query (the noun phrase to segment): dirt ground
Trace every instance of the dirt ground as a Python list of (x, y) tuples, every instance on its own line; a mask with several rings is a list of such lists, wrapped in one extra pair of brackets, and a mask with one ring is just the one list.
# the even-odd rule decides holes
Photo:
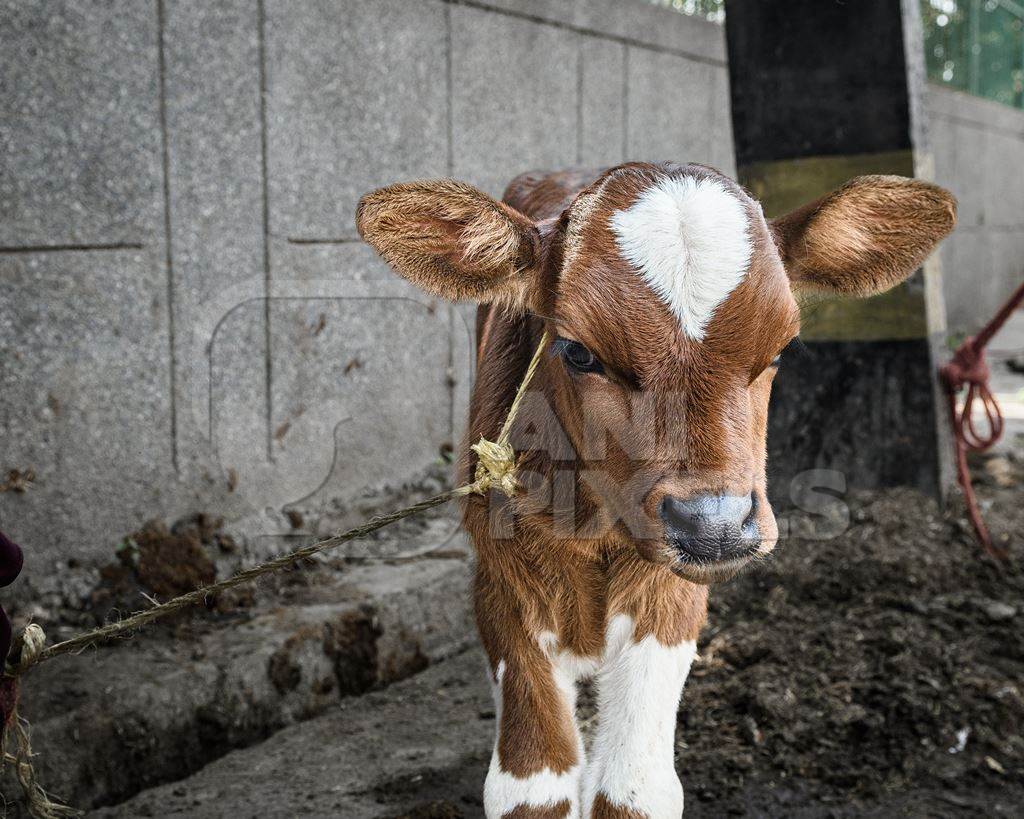
[(982, 558), (959, 514), (942, 516), (934, 503), (904, 490), (853, 498), (851, 528), (839, 537), (822, 541), (790, 541), (769, 561), (716, 591), (701, 648), (702, 659), (688, 682), (680, 715), (678, 760), (689, 784), (689, 815), (855, 815), (1020, 815), (1024, 808), (1024, 690), (1024, 635), (1021, 630), (1024, 578), (1020, 565), (1022, 546), (1021, 463), (1002, 459), (1001, 481), (980, 487), (993, 535), (1007, 544), (1015, 561), (1005, 570)]

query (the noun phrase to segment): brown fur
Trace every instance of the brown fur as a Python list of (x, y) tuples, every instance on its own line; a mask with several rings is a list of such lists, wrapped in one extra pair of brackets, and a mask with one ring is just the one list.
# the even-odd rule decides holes
[(502, 819), (563, 819), (570, 813), (571, 805), (566, 799), (553, 805), (540, 807), (521, 805), (503, 815)]
[(592, 819), (653, 819), (644, 814), (622, 806), (615, 805), (608, 800), (603, 794), (598, 794), (593, 805)]
[(923, 181), (895, 176), (860, 176), (837, 190), (777, 220), (773, 224), (790, 278), (798, 284), (851, 295), (867, 295), (889, 289), (904, 279), (908, 272), (918, 267), (937, 242), (952, 230), (956, 221), (956, 201), (948, 191)]
[(499, 727), (499, 755), (503, 770), (519, 778), (524, 778), (548, 768), (555, 773), (563, 773), (579, 763), (576, 741), (575, 715), (570, 713), (560, 698), (549, 664), (536, 641), (523, 634), (518, 639), (508, 640), (510, 651), (506, 651), (504, 676), (502, 684), (503, 704), (501, 723)]
[[(707, 584), (733, 573), (744, 563), (699, 567), (681, 564), (667, 544), (657, 511), (662, 498), (707, 493), (754, 494), (762, 555), (772, 550), (778, 533), (765, 490), (765, 440), (773, 358), (798, 331), (799, 315), (790, 282), (861, 294), (884, 290), (909, 274), (952, 225), (956, 210), (951, 196), (933, 185), (891, 177), (864, 177), (768, 226), (758, 206), (735, 184), (706, 167), (631, 163), (608, 170), (521, 175), (509, 185), (503, 205), (454, 181), (393, 186), (364, 197), (359, 210), (359, 231), (401, 274), (435, 295), (485, 301), (478, 314), (478, 374), (471, 401), (468, 439), (495, 438), (543, 331), (580, 341), (604, 363), (605, 375), (571, 373), (560, 359), (544, 355), (512, 430), (522, 490), (510, 501), (497, 494), (468, 499), (463, 520), (479, 554), (474, 599), (481, 639), (494, 671), (504, 662), (504, 704), (497, 745), (501, 769), (520, 778), (542, 771), (564, 772), (579, 763), (575, 723), (555, 685), (551, 660), (537, 640), (544, 631), (556, 635), (558, 650), (596, 660), (603, 651), (605, 626), (615, 613), (633, 617), (635, 641), (651, 634), (665, 646), (696, 639), (707, 613)], [(675, 318), (620, 254), (608, 220), (666, 174), (712, 177), (734, 193), (746, 209), (753, 255), (746, 277), (715, 311), (699, 344), (682, 333)], [(598, 798), (594, 816), (634, 818), (635, 814)], [(463, 480), (473, 473), (474, 457), (464, 448), (460, 467)]]
[(468, 185), (451, 180), (393, 185), (362, 197), (357, 208), (357, 228), (361, 236), (397, 270), (426, 292), (456, 300), (486, 297), (490, 300), (522, 301), (525, 279), (521, 276), (536, 260), (539, 237), (534, 225), (517, 212)]

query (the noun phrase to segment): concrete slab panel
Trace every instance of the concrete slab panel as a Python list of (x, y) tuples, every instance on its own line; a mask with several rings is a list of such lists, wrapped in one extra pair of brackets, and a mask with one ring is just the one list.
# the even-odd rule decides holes
[(27, 493), (0, 492), (0, 526), (26, 549), (27, 575), (50, 570), (53, 560), (74, 555), (77, 559), (109, 558), (119, 537), (173, 506), (176, 489), (171, 463), (170, 375), (165, 294), (159, 258), (146, 251), (94, 251), (0, 256), (0, 276), (5, 296), (0, 302), (0, 435), (0, 475), (11, 469), (33, 470), (37, 481)]
[(200, 328), (199, 344), (191, 352), (195, 356), (193, 381), (197, 387), (191, 394), (188, 402), (179, 404), (179, 427), (194, 430), (202, 449), (183, 465), (189, 467), (191, 480), (204, 487), (206, 494), (217, 498), (217, 511), (231, 520), (254, 511), (260, 512), (267, 508), (267, 496), (274, 486), (273, 467), (269, 460), (266, 378), (265, 298), (255, 293), (249, 298), (236, 301), (237, 297), (219, 304), (213, 329)]
[(1024, 138), (1024, 111), (1009, 106), (933, 83), (929, 83), (925, 95), (925, 105), (928, 111), (938, 116), (942, 116), (1014, 133)]
[(161, 172), (158, 94), (158, 24), (155, 4), (121, 0), (100, 4), (81, 2), (46, 3), (5, 0), (0, 6), (0, 78), (0, 246), (151, 243), (162, 233)]
[(1024, 226), (1024, 181), (1020, 172), (1021, 157), (1024, 152), (1024, 140), (1001, 131), (989, 130), (984, 156), (985, 170), (985, 193), (989, 205), (985, 211), (985, 223), (990, 226), (1007, 227)]
[(732, 127), (728, 71), (723, 68), (716, 68), (711, 71), (712, 80), (710, 104), (711, 108), (710, 125), (709, 164), (734, 180), (737, 176)]
[(271, 232), (280, 237), (330, 238), (355, 237), (354, 214), (358, 198), (369, 190), (398, 181), (445, 175), (447, 155), (446, 9), (440, 2), (389, 0), (371, 3), (348, 0), (340, 3), (302, 3), (270, 2), (266, 4), (267, 137)]
[(986, 224), (989, 219), (989, 211), (993, 204), (990, 197), (990, 176), (987, 170), (987, 154), (990, 135), (986, 130), (957, 121), (946, 120), (947, 126), (953, 133), (957, 164), (955, 169), (956, 179), (951, 188), (958, 199), (958, 227), (973, 228)]
[(597, 37), (579, 37), (580, 62), (579, 109), (580, 120), (577, 165), (591, 167), (603, 167), (617, 164), (624, 159), (625, 113), (624, 100), (625, 78), (625, 46)]
[(448, 380), (451, 322), (447, 304), (424, 295), (393, 273), (364, 245), (343, 245), (317, 248), (293, 247), (275, 255), (276, 280), (271, 302), (271, 447), (276, 485), (272, 503), (281, 506), (302, 501), (304, 508), (318, 508), (336, 498), (344, 499), (369, 486), (398, 485), (439, 460), (441, 447), (452, 442), (452, 390)]
[(715, 69), (709, 65), (693, 62), (677, 56), (641, 48), (629, 48), (627, 56), (628, 86), (627, 160), (698, 162), (710, 164), (713, 158), (711, 132), (713, 113), (710, 93)]
[(984, 316), (991, 317), (995, 312), (1024, 280), (1024, 226), (993, 232), (990, 238), (992, 273), (986, 295)]
[(925, 101), (931, 118), (930, 137), (935, 159), (936, 181), (950, 188), (959, 199), (958, 228), (943, 244), (944, 289), (951, 332), (975, 332), (989, 318), (1024, 275), (1020, 261), (1024, 231), (1024, 190), (1013, 172), (1024, 149), (1024, 112), (931, 84)]
[[(957, 141), (954, 123), (947, 118), (937, 115), (930, 115), (929, 146), (933, 159), (934, 175), (933, 182), (946, 187), (957, 195), (955, 188), (959, 187), (957, 174), (958, 162)], [(964, 218), (961, 211), (960, 218)]]
[(493, 0), (484, 0), (477, 5), (522, 16), (538, 18), (557, 24), (613, 38), (675, 51), (698, 60), (724, 64), (726, 55), (724, 29), (722, 25), (635, 0)]
[(577, 140), (577, 35), (559, 28), (467, 7), (451, 7), (452, 37), (453, 152), (455, 176), (470, 182), (498, 197), (510, 180), (519, 173), (534, 169), (571, 167), (575, 164)]
[[(169, 188), (175, 340), (178, 463), (192, 477), (215, 475), (217, 488), (224, 488), (221, 466), (212, 450), (208, 414), (211, 398), (210, 345), (216, 328), (218, 352), (224, 353), (215, 370), (217, 407), (230, 397), (231, 411), (222, 417), (221, 435), (231, 435), (230, 424), (237, 420), (240, 434), (251, 437), (256, 419), (263, 426), (259, 438), (265, 441), (264, 316), (262, 305), (250, 302), (264, 291), (263, 183), (262, 178), (258, 22), (253, 4), (241, 0), (212, 4), (198, 0), (168, 0), (165, 6), (166, 118), (170, 181)], [(255, 402), (260, 412), (254, 419), (248, 411)], [(247, 329), (237, 325), (243, 318), (252, 323)], [(235, 344), (224, 344), (230, 334)], [(230, 315), (228, 326), (220, 325)]]
[(974, 332), (979, 328), (987, 315), (981, 303), (988, 300), (982, 296), (990, 286), (992, 266), (992, 244), (985, 230), (956, 230), (956, 232), (942, 244), (943, 287), (947, 310), (947, 321), (950, 332)]

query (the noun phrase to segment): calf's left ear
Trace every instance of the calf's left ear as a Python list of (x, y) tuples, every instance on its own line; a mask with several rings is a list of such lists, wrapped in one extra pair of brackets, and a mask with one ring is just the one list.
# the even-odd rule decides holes
[(392, 185), (365, 195), (358, 204), (356, 220), (359, 233), (398, 273), (428, 293), (452, 300), (468, 299), (483, 302), (523, 303), (530, 280), (529, 273), (539, 257), (540, 237), (535, 224), (524, 215), (469, 185), (445, 179)]
[(788, 275), (795, 289), (807, 288), (857, 296), (872, 295), (890, 289), (915, 271), (938, 242), (953, 229), (956, 219), (956, 201), (948, 191), (930, 183), (902, 176), (858, 176), (839, 189), (772, 222), (771, 227)]

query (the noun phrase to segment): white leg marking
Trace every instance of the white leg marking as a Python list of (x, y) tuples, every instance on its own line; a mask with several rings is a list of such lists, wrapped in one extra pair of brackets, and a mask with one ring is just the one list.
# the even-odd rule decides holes
[(589, 816), (598, 791), (614, 804), (632, 809), (652, 819), (678, 819), (683, 809), (683, 790), (674, 767), (674, 740), (676, 717), (683, 686), (696, 652), (695, 641), (687, 641), (674, 646), (663, 646), (651, 634), (637, 642), (633, 638), (633, 620), (625, 615), (615, 615), (607, 627), (605, 662), (597, 677), (599, 720), (583, 785), (584, 816)]
[(650, 287), (668, 306), (679, 321), (685, 334), (700, 341), (715, 309), (744, 278), (748, 270), (752, 253), (747, 213), (738, 197), (717, 180), (688, 177), (667, 177), (645, 190), (630, 208), (613, 213), (610, 223), (622, 256), (635, 267)]
[[(503, 698), (502, 687), (506, 669), (504, 661), (500, 661), (496, 674), (497, 681), (492, 683), (496, 714), (495, 742), (484, 789), (484, 806), (487, 819), (496, 819), (520, 805), (539, 807), (555, 805), (565, 800), (571, 804), (567, 819), (579, 819), (580, 795), (580, 779), (583, 757), (583, 746), (578, 730), (576, 736), (580, 763), (560, 775), (547, 768), (528, 777), (520, 778), (502, 770), (498, 752), (498, 742), (502, 716)], [(556, 684), (571, 714), (575, 715), (576, 688), (574, 680), (556, 667), (554, 671)]]

